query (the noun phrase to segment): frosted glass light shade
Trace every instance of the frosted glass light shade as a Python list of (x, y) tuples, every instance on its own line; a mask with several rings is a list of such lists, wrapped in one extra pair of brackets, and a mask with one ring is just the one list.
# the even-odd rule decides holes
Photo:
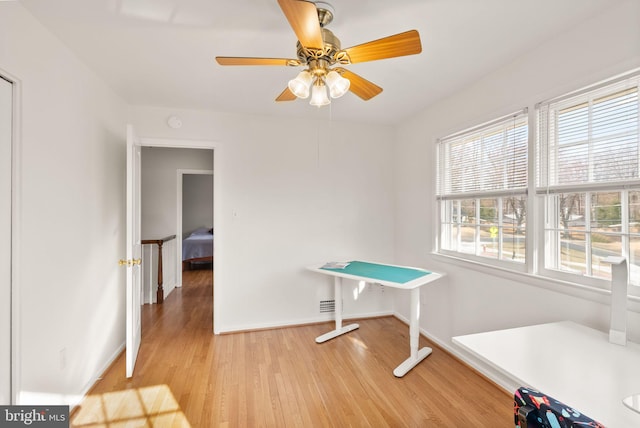
[(329, 89), (330, 94), (331, 98), (338, 98), (344, 95), (349, 89), (350, 85), (350, 81), (347, 79), (342, 77), (338, 72), (334, 71), (330, 71), (326, 77), (326, 83)]
[(330, 100), (327, 93), (327, 87), (322, 83), (317, 83), (312, 86), (311, 91), (311, 97), (310, 104), (318, 107), (330, 104)]
[(305, 70), (299, 73), (296, 77), (288, 82), (288, 88), (296, 97), (305, 99), (309, 96), (310, 88), (312, 83), (313, 77), (309, 72)]

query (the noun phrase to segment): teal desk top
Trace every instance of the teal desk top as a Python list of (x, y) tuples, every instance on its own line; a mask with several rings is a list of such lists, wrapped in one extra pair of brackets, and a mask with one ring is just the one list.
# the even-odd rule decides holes
[(359, 261), (351, 261), (346, 267), (337, 269), (321, 267), (320, 269), (328, 271), (339, 272), (345, 274), (370, 278), (374, 280), (387, 281), (402, 284), (424, 276), (430, 275), (432, 272), (404, 267), (386, 265)]

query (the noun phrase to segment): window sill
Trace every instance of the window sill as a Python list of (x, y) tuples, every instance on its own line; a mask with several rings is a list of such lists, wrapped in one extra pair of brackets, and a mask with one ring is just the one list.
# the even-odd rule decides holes
[[(485, 264), (478, 262), (440, 253), (432, 252), (431, 254), (436, 260), (450, 264), (506, 279), (560, 293), (606, 305), (610, 305), (611, 295), (610, 290), (603, 289), (572, 282), (565, 281), (554, 278), (528, 273), (510, 270), (502, 267)], [(640, 313), (640, 296), (628, 295), (627, 298), (628, 306), (628, 310), (635, 312)]]

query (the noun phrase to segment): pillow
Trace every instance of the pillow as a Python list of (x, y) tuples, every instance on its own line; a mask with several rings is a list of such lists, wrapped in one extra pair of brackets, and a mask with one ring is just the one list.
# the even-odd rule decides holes
[(209, 233), (209, 229), (205, 227), (199, 227), (190, 234), (193, 235), (202, 235), (207, 234)]

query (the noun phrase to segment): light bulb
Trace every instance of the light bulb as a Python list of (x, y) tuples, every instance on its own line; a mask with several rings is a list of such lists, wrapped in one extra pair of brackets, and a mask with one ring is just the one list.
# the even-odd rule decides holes
[(296, 77), (288, 82), (288, 88), (296, 97), (306, 99), (309, 95), (309, 91), (313, 80), (312, 76), (308, 71), (304, 70), (305, 71), (300, 72)]
[(327, 88), (322, 80), (318, 79), (311, 89), (311, 97), (310, 104), (314, 106), (320, 107), (329, 104), (330, 100), (327, 93)]
[(344, 95), (349, 89), (350, 85), (350, 81), (347, 79), (342, 77), (339, 73), (333, 70), (327, 74), (326, 78), (326, 82), (329, 89), (330, 95), (333, 98), (338, 98)]

